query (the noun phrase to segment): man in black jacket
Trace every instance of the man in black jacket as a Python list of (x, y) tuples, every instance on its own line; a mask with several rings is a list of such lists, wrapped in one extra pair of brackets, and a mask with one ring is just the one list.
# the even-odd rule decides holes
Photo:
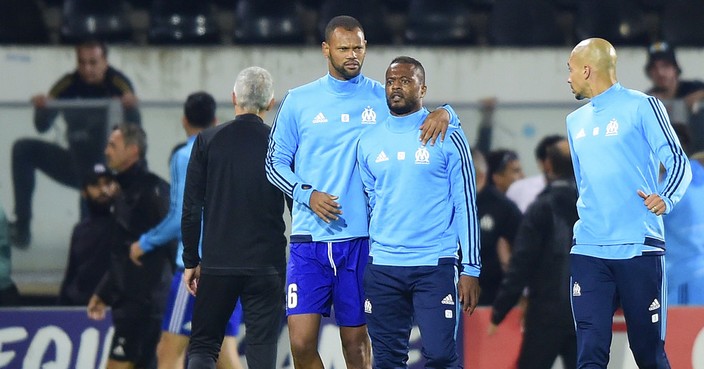
[[(12, 145), (12, 170), (15, 205), (15, 221), (10, 226), (11, 243), (19, 247), (28, 247), (31, 240), (30, 223), (32, 215), (32, 196), (35, 184), (35, 169), (40, 170), (53, 179), (64, 185), (79, 189), (85, 177), (90, 174), (94, 163), (103, 161), (103, 151), (108, 130), (106, 109), (102, 108), (81, 108), (79, 109), (65, 109), (63, 115), (66, 122), (66, 131), (67, 149), (55, 143), (33, 138), (21, 138)], [(66, 74), (54, 84), (48, 95), (39, 94), (32, 97), (31, 102), (35, 108), (34, 123), (36, 130), (40, 133), (46, 132), (54, 123), (59, 112), (46, 106), (51, 100), (119, 98), (123, 108), (125, 122), (140, 123), (140, 116), (132, 83), (123, 73), (108, 64), (108, 50), (105, 44), (97, 41), (87, 41), (76, 46), (77, 67), (75, 71)]]
[[(236, 115), (234, 120), (203, 131), (198, 135), (192, 150), (187, 173), (182, 218), (184, 280), (190, 293), (196, 296), (193, 315), (188, 369), (214, 368), (223, 338), (226, 324), (239, 297), (242, 304), (247, 335), (245, 352), (248, 367), (254, 369), (274, 369), (276, 365), (276, 351), (279, 328), (283, 317), (285, 258), (284, 194), (266, 179), (265, 164), (270, 128), (262, 122), (265, 114), (274, 104), (272, 79), (267, 71), (258, 67), (249, 67), (238, 74), (232, 97)], [(198, 249), (202, 225), (202, 260), (199, 256)]]
[(95, 164), (93, 174), (86, 178), (80, 194), (88, 206), (88, 215), (73, 227), (71, 239), (67, 266), (60, 290), (58, 304), (66, 306), (86, 306), (105, 272), (110, 266), (110, 246), (114, 222), (111, 211), (118, 189), (117, 183), (111, 172), (102, 164)]
[(518, 362), (518, 369), (550, 369), (558, 354), (562, 357), (564, 369), (576, 368), (576, 339), (570, 304), (570, 277), (569, 254), (572, 242), (572, 228), (578, 217), (576, 207), (577, 193), (567, 140), (561, 140), (548, 148), (546, 167), (548, 186), (528, 208), (518, 230), (509, 267), (493, 305), (491, 321), (489, 332), (493, 333), (509, 311), (517, 302), (525, 287), (528, 286), (528, 305), (525, 315), (525, 326), (522, 345)]
[(145, 161), (146, 145), (146, 136), (141, 127), (133, 124), (124, 124), (116, 126), (110, 136), (105, 151), (107, 164), (115, 173), (121, 190), (115, 201), (113, 214), (115, 223), (111, 245), (111, 256), (110, 267), (98, 286), (88, 305), (88, 314), (90, 319), (104, 319), (107, 304), (112, 307), (113, 324), (115, 329), (107, 369), (128, 368), (146, 368), (154, 364), (156, 346), (160, 336), (162, 319), (170, 283), (173, 272), (176, 244), (158, 248), (142, 257), (140, 266), (135, 265), (129, 258), (130, 245), (142, 234), (157, 225), (166, 214), (169, 206), (169, 185), (162, 179), (147, 170)]
[(492, 151), (492, 156), (495, 160), (488, 161), (480, 151), (472, 149), (472, 158), (475, 166), (477, 195), (476, 203), (479, 216), (482, 269), (479, 279), (481, 292), (479, 298), (478, 306), (489, 306), (495, 298), (506, 269), (511, 255), (511, 250), (522, 216), (521, 212), (514, 202), (506, 197), (490, 178), (498, 172), (507, 172), (500, 176), (513, 177), (512, 172), (518, 172), (520, 168), (519, 160), (515, 152), (508, 150), (498, 150)]

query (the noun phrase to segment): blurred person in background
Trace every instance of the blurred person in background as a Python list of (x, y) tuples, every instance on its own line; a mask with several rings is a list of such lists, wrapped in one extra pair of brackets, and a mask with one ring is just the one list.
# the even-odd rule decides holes
[[(651, 45), (648, 49), (648, 58), (645, 68), (646, 75), (653, 84), (646, 92), (646, 93), (666, 102), (672, 100), (683, 100), (688, 112), (693, 113), (698, 112), (704, 99), (704, 82), (699, 80), (684, 80), (680, 79), (682, 71), (676, 59), (674, 48), (666, 42), (658, 42)], [(684, 123), (680, 117), (671, 117), (673, 122)]]
[[(39, 170), (61, 184), (79, 189), (85, 177), (90, 175), (94, 164), (104, 160), (103, 153), (108, 133), (106, 109), (88, 108), (65, 109), (63, 114), (66, 124), (66, 133), (67, 147), (41, 139), (27, 138), (19, 139), (12, 146), (12, 170), (15, 206), (14, 212), (15, 220), (10, 225), (10, 237), (13, 245), (24, 248), (29, 246), (31, 241), (32, 196), (35, 186), (35, 170)], [(123, 121), (139, 124), (141, 121), (133, 86), (129, 79), (120, 71), (109, 65), (107, 45), (98, 41), (86, 41), (76, 46), (77, 69), (73, 72), (66, 74), (53, 85), (48, 95), (40, 94), (32, 97), (31, 102), (35, 108), (34, 117), (34, 126), (39, 133), (44, 133), (53, 125), (59, 111), (46, 107), (51, 100), (119, 98), (123, 108)]]
[(535, 149), (535, 155), (540, 173), (533, 176), (518, 179), (509, 186), (506, 192), (506, 196), (514, 202), (523, 213), (528, 207), (545, 187), (547, 183), (547, 174), (546, 170), (547, 154), (547, 148), (560, 141), (566, 138), (561, 135), (549, 135), (542, 138)]
[(573, 235), (572, 228), (578, 217), (576, 206), (577, 195), (568, 143), (564, 137), (544, 148), (542, 163), (548, 183), (546, 187), (529, 207), (524, 215), (515, 240), (510, 264), (492, 307), (491, 323), (489, 334), (493, 333), (522, 295), (525, 287), (528, 287), (528, 300), (524, 318), (523, 340), (518, 360), (518, 369), (550, 369), (558, 354), (562, 359), (564, 369), (576, 369), (576, 339), (570, 304), (570, 278), (569, 255)]
[(511, 250), (511, 245), (516, 235), (522, 215), (518, 207), (494, 186), (488, 183), (488, 179), (490, 171), (484, 156), (479, 150), (472, 148), (471, 152), (475, 169), (477, 192), (477, 206), (480, 231), (482, 270), (479, 279), (481, 290), (479, 298), (479, 306), (491, 305), (495, 298), (497, 292), (508, 266)]
[(157, 248), (140, 259), (141, 265), (136, 265), (129, 259), (130, 245), (146, 232), (157, 225), (166, 216), (169, 206), (169, 184), (146, 168), (145, 158), (147, 149), (146, 134), (139, 125), (124, 123), (115, 127), (110, 135), (105, 152), (107, 166), (114, 171), (120, 190), (115, 200), (113, 213), (115, 225), (110, 245), (110, 266), (88, 303), (88, 315), (90, 319), (101, 320), (105, 318), (107, 306), (110, 306), (114, 329), (107, 369), (146, 368), (156, 364), (156, 347), (160, 337), (162, 320), (173, 274), (176, 254), (176, 242)]
[(671, 122), (688, 124), (691, 134), (690, 149), (695, 152), (704, 150), (704, 103), (704, 81), (698, 80), (685, 80), (681, 79), (682, 70), (676, 58), (674, 48), (666, 42), (658, 42), (651, 45), (648, 49), (648, 58), (645, 67), (645, 73), (653, 85), (645, 92), (661, 100), (666, 108)]
[(490, 152), (491, 148), (494, 125), (494, 115), (498, 101), (497, 97), (486, 97), (479, 100), (479, 108), (480, 118), (477, 133), (477, 137), (475, 145), (473, 147), (481, 152), (485, 156)]
[[(704, 237), (701, 236), (704, 232), (704, 166), (702, 165), (704, 156), (701, 152), (697, 159), (691, 155), (689, 161), (692, 171), (692, 180), (684, 195), (677, 206), (663, 219), (667, 241), (666, 273), (668, 282), (668, 302), (673, 305), (704, 305)], [(685, 152), (690, 154), (689, 149), (691, 138), (687, 125), (679, 123), (672, 123), (673, 127)]]
[(17, 306), (21, 304), (19, 292), (11, 277), (11, 250), (8, 232), (8, 224), (4, 208), (0, 205), (0, 307), (11, 306)]
[(60, 289), (58, 301), (59, 305), (75, 306), (86, 306), (110, 263), (110, 250), (109, 246), (113, 236), (114, 222), (111, 211), (119, 187), (112, 173), (102, 164), (98, 163), (94, 165), (93, 173), (85, 178), (80, 194), (87, 204), (87, 215), (73, 228), (69, 250), (68, 261), (64, 277)]
[(488, 167), (488, 174), (487, 178), (490, 185), (494, 186), (500, 193), (505, 194), (512, 183), (525, 177), (518, 154), (514, 150), (504, 149), (497, 149), (489, 152), (486, 156), (486, 160)]

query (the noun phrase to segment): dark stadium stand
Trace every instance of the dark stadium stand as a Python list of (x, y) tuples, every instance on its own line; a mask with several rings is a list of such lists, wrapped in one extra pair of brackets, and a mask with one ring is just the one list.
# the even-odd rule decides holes
[(132, 27), (127, 10), (127, 5), (124, 1), (116, 0), (64, 0), (60, 33), (60, 38), (63, 43), (75, 43), (81, 40), (89, 38), (100, 39), (109, 42), (127, 42), (133, 40)]
[(373, 44), (510, 46), (572, 46), (575, 41), (590, 37), (605, 37), (616, 45), (645, 46), (655, 41), (665, 40), (677, 46), (704, 46), (704, 0), (614, 0), (604, 1), (582, 0), (361, 0), (353, 2), (342, 0), (172, 0), (2, 0), (0, 4), (0, 44), (44, 44), (71, 43), (86, 37), (138, 45), (151, 44), (319, 44), (325, 24), (335, 15), (352, 15), (363, 23), (368, 40)]
[(575, 31), (578, 40), (594, 37), (600, 37), (608, 40), (615, 45), (647, 45), (653, 36), (647, 26), (645, 11), (638, 4), (637, 0), (599, 1), (585, 0), (578, 0), (575, 18)]
[(467, 45), (473, 43), (475, 39), (472, 26), (469, 5), (463, 0), (449, 0), (441, 2), (430, 0), (411, 0), (407, 17), (407, 25), (405, 33), (405, 40), (408, 44), (427, 45)]
[(235, 10), (235, 26), (233, 38), (233, 42), (237, 44), (304, 44), (305, 37), (297, 3), (292, 1), (280, 0), (275, 1), (239, 0)]
[(489, 24), (489, 41), (492, 45), (501, 46), (534, 46), (539, 45), (546, 46), (565, 45), (567, 40), (565, 36), (560, 30), (557, 20), (557, 10), (548, 0), (496, 0), (492, 8)]
[(220, 42), (220, 32), (211, 5), (206, 1), (178, 0), (153, 0), (150, 11), (148, 34), (148, 42), (152, 44), (214, 44)]
[(681, 46), (704, 46), (704, 0), (670, 0), (663, 6), (662, 21), (661, 27), (663, 39), (674, 45)]
[(37, 2), (24, 0), (4, 0), (0, 2), (0, 43), (5, 44), (40, 44), (49, 42), (49, 34), (43, 18), (43, 14)]
[(381, 44), (388, 44), (392, 42), (393, 36), (389, 25), (386, 21), (386, 16), (387, 10), (384, 3), (380, 0), (364, 0), (352, 2), (347, 0), (325, 0), (319, 9), (318, 31), (321, 41), (324, 35), (324, 29), (330, 19), (338, 15), (349, 15), (354, 17), (360, 21), (364, 28), (366, 38), (370, 44), (374, 45)]

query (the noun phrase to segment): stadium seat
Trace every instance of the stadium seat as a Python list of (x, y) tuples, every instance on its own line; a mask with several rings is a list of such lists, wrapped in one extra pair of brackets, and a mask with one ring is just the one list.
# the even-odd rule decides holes
[(443, 1), (429, 0), (411, 0), (407, 20), (407, 27), (405, 31), (405, 39), (407, 43), (421, 45), (449, 45), (472, 44), (474, 40), (470, 17), (471, 13), (467, 2), (460, 0), (447, 0)]
[(575, 18), (575, 33), (578, 40), (594, 37), (605, 38), (615, 45), (646, 45), (650, 43), (651, 39), (645, 18), (645, 14), (639, 3), (635, 0), (610, 0), (606, 1), (578, 0)]
[(305, 38), (296, 3), (288, 0), (272, 0), (268, 1), (246, 0), (239, 0), (235, 12), (235, 25), (233, 42), (243, 44), (288, 44), (303, 43)]
[(496, 0), (492, 9), (489, 21), (489, 43), (498, 46), (543, 46), (562, 45), (566, 43), (564, 34), (560, 30), (557, 23), (555, 10), (551, 4), (544, 0)]
[(481, 11), (490, 11), (496, 1), (497, 0), (468, 0), (468, 4), (472, 10)]
[(575, 10), (577, 5), (577, 0), (552, 0), (552, 2), (556, 8), (560, 9), (561, 10)]
[(153, 1), (151, 0), (126, 0), (132, 7), (138, 9), (149, 10), (152, 5)]
[(48, 42), (48, 31), (43, 18), (42, 13), (36, 0), (2, 0), (0, 3), (0, 43), (5, 44), (36, 44)]
[(658, 12), (658, 13), (662, 11), (665, 5), (669, 0), (639, 0), (639, 4), (644, 11), (649, 12)]
[(220, 42), (220, 33), (210, 3), (206, 1), (186, 0), (155, 0), (152, 4), (148, 34), (148, 42), (152, 44), (213, 44)]
[(663, 8), (661, 27), (662, 38), (673, 45), (682, 46), (704, 46), (704, 0), (669, 0)]
[(63, 17), (60, 33), (61, 41), (67, 43), (75, 43), (88, 38), (100, 39), (109, 42), (132, 41), (132, 28), (126, 10), (126, 3), (122, 0), (64, 0), (62, 15)]

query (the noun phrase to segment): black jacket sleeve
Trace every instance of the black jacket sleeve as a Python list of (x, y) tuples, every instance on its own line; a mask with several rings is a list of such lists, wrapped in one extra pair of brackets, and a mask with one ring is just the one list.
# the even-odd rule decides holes
[(36, 108), (34, 112), (34, 122), (35, 128), (39, 133), (43, 133), (47, 131), (53, 124), (57, 116), (59, 111), (57, 109), (41, 108)]
[(513, 247), (523, 216), (519, 208), (513, 202), (509, 200), (508, 202), (509, 206), (507, 207), (505, 215), (502, 220), (500, 230), (500, 236), (505, 238)]
[(201, 233), (201, 223), (203, 207), (205, 199), (205, 191), (207, 171), (207, 163), (205, 155), (205, 145), (202, 134), (199, 134), (194, 143), (188, 166), (185, 185), (183, 204), (183, 209), (181, 222), (182, 240), (184, 247), (182, 259), (183, 257), (184, 268), (195, 268), (200, 262), (200, 257), (198, 253), (198, 249)]
[(69, 255), (65, 272), (61, 285), (58, 300), (58, 305), (66, 305), (70, 304), (70, 300), (68, 296), (69, 292), (69, 283), (75, 283), (75, 278), (77, 266), (76, 265), (76, 261), (74, 261), (74, 255), (73, 250), (76, 243), (76, 227), (74, 227), (72, 232), (69, 250)]
[(521, 296), (523, 290), (543, 255), (542, 249), (547, 242), (546, 235), (550, 235), (552, 218), (549, 207), (544, 201), (538, 200), (531, 205), (527, 210), (518, 229), (514, 243), (509, 268), (503, 280), (493, 305), (491, 322), (498, 325), (505, 317)]
[(109, 269), (103, 276), (98, 284), (96, 288), (95, 294), (106, 304), (111, 306), (114, 302), (114, 282), (113, 275)]
[[(35, 129), (40, 133), (46, 132), (53, 124), (59, 112), (59, 109), (37, 108), (34, 112), (34, 121)], [(53, 85), (48, 94), (48, 98), (53, 99), (61, 98), (66, 91), (73, 83), (74, 74), (65, 74)]]

